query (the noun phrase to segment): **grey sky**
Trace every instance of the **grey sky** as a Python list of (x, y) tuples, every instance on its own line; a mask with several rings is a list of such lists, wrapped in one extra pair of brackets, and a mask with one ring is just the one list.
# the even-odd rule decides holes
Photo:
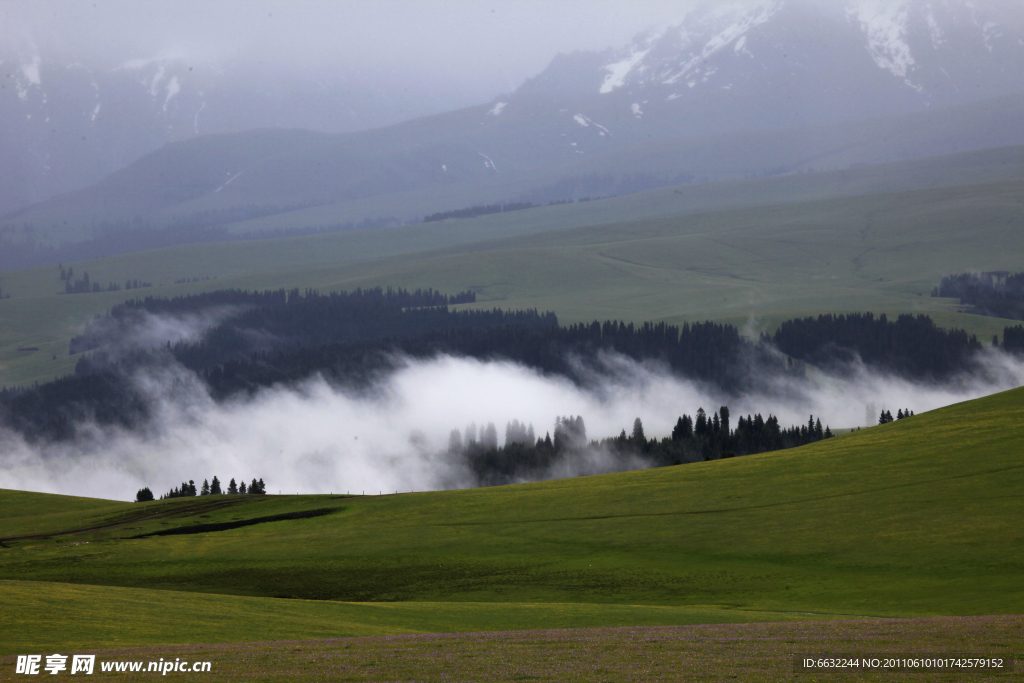
[(343, 2), (287, 0), (0, 0), (0, 41), (27, 56), (34, 48), (67, 59), (111, 65), (132, 59), (173, 56), (205, 62), (269, 61), (290, 69), (382, 70), (449, 82), (462, 81), (474, 89), (485, 85), (496, 92), (511, 89), (541, 70), (557, 52), (620, 46), (644, 28), (678, 21), (689, 0), (351, 0)]

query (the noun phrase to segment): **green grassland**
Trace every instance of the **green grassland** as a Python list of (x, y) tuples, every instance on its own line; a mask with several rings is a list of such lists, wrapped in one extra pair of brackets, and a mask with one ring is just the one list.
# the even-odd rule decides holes
[[(48, 587), (31, 581), (102, 587), (74, 593), (76, 603), (104, 612), (104, 599), (134, 599), (120, 588), (148, 589), (137, 598), (158, 610), (176, 600), (202, 600), (196, 593), (268, 599), (292, 616), (280, 627), (298, 637), (307, 622), (337, 623), (341, 634), (359, 633), (356, 627), (423, 629), (521, 628), (530, 622), (529, 609), (558, 626), (560, 604), (590, 605), (577, 624), (665, 623), (671, 619), (758, 620), (795, 616), (892, 617), (1018, 614), (1024, 611), (1024, 499), (1019, 495), (1024, 479), (1024, 388), (960, 404), (789, 451), (643, 471), (484, 489), (363, 496), (216, 496), (74, 510), (55, 495), (0, 493), (3, 510), (13, 507), (15, 498), (36, 509), (53, 499), (54, 513), (0, 518), (0, 574), (6, 592), (27, 604), (46, 599)], [(1, 643), (21, 631), (45, 634), (61, 617), (37, 609), (5, 623)], [(212, 531), (202, 525), (256, 520), (287, 512), (325, 509), (332, 514)], [(392, 617), (369, 617), (386, 612), (327, 607), (319, 601), (388, 603), (411, 612)], [(238, 640), (242, 631), (211, 622), (189, 633)], [(129, 621), (104, 627), (108, 643), (129, 642)], [(254, 623), (246, 639), (265, 637)], [(192, 527), (196, 533), (152, 534)], [(678, 612), (647, 610), (644, 606), (680, 608)], [(251, 602), (254, 612), (276, 608)], [(223, 603), (228, 611), (250, 603)], [(411, 603), (436, 603), (434, 611)]]
[(532, 603), (412, 602), (362, 603), (235, 596), (188, 592), (27, 581), (0, 581), (7, 616), (0, 632), (0, 654), (13, 654), (40, 649), (83, 649), (191, 643), (222, 643), (310, 638), (331, 638), (422, 633), (458, 633), (487, 631), (567, 628), (824, 620), (837, 615), (797, 615), (738, 610), (717, 606), (677, 606), (575, 603)]
[[(431, 224), (273, 240), (181, 246), (72, 264), (103, 284), (137, 278), (153, 282), (153, 289), (64, 296), (57, 266), (0, 273), (0, 289), (13, 298), (0, 300), (0, 385), (47, 380), (73, 370), (76, 359), (67, 355), (67, 340), (92, 316), (125, 299), (143, 295), (168, 296), (231, 287), (250, 289), (308, 287), (326, 290), (382, 285), (478, 291), (478, 306), (554, 310), (563, 322), (612, 319), (681, 321), (711, 319), (738, 324), (747, 335), (771, 330), (784, 319), (828, 311), (927, 312), (945, 327), (963, 327), (985, 339), (1000, 334), (1007, 321), (964, 314), (954, 302), (928, 296), (943, 275), (971, 270), (1020, 270), (1024, 243), (1024, 181), (1020, 177), (1021, 150), (946, 158), (943, 173), (919, 165), (916, 172), (935, 180), (1004, 173), (1003, 179), (977, 184), (822, 198), (848, 187), (859, 192), (900, 174), (875, 169), (844, 186), (840, 174), (819, 174), (728, 185), (660, 189), (619, 198)], [(184, 278), (212, 278), (202, 282), (174, 285)], [(732, 187), (738, 198), (733, 208), (726, 208)], [(700, 191), (712, 197), (699, 203)]]

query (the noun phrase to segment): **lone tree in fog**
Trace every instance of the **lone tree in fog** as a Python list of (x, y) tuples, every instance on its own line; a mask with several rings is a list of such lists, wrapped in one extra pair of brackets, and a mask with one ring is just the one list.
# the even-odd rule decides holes
[(210, 488), (210, 495), (217, 495), (222, 494), (222, 492), (219, 479), (214, 475)]
[(146, 502), (154, 500), (154, 496), (152, 492), (148, 487), (145, 487), (139, 490), (138, 490), (135, 502)]

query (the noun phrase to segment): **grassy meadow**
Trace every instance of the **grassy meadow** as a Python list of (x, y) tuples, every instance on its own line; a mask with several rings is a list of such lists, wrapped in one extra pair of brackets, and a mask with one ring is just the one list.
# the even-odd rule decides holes
[[(379, 495), (202, 497), (134, 504), (5, 491), (0, 494), (0, 576), (6, 601), (28, 606), (67, 604), (69, 609), (21, 609), (1, 622), (0, 643), (54, 642), (54, 631), (83, 644), (92, 632), (103, 646), (405, 633), (554, 627), (790, 620), (794, 618), (854, 618), (1007, 615), (1024, 613), (1024, 532), (1021, 527), (1024, 475), (1024, 390), (1012, 390), (788, 451), (643, 471), (484, 489)], [(281, 620), (197, 618), (185, 605), (208, 601), (224, 614), (282, 614)], [(216, 530), (204, 525), (234, 524), (314, 509), (331, 514)], [(95, 626), (62, 626), (77, 613), (94, 614)], [(147, 614), (164, 613), (163, 624), (144, 627)], [(20, 507), (32, 514), (6, 514)]]
[[(599, 681), (606, 683), (642, 681), (737, 680), (765, 683), (793, 678), (809, 681), (925, 681), (929, 683), (1018, 680), (1019, 676), (1019, 642), (1024, 623), (1020, 617), (970, 617), (845, 621), (818, 623), (767, 623), (738, 625), (634, 626), (623, 628), (585, 628), (458, 634), (406, 635), (189, 646), (165, 646), (88, 650), (97, 654), (96, 675), (97, 680), (142, 680), (154, 674), (101, 673), (102, 663), (168, 661), (211, 662), (210, 672), (196, 675), (197, 679), (213, 681), (445, 681)], [(1002, 659), (1005, 667), (1016, 654), (1013, 669), (1006, 671), (943, 670), (926, 673), (916, 670), (802, 671), (794, 666), (799, 659), (841, 653), (890, 658), (925, 653), (958, 653)], [(0, 656), (0, 668), (14, 667), (14, 656)], [(984, 644), (965, 648), (965, 642)]]

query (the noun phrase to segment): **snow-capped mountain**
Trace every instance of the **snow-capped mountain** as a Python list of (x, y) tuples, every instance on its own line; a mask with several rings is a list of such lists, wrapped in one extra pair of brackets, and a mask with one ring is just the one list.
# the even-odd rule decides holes
[(518, 102), (533, 108), (546, 101), (561, 106), (571, 103), (587, 110), (570, 112), (592, 118), (623, 134), (650, 136), (717, 133), (731, 130), (803, 125), (896, 114), (969, 102), (1024, 91), (1024, 3), (959, 0), (854, 0), (848, 3), (805, 0), (761, 0), (755, 4), (713, 2), (692, 11), (680, 24), (641, 35), (625, 48), (597, 53), (575, 53), (557, 58), (546, 71), (528, 82), (506, 102), (510, 112)]

